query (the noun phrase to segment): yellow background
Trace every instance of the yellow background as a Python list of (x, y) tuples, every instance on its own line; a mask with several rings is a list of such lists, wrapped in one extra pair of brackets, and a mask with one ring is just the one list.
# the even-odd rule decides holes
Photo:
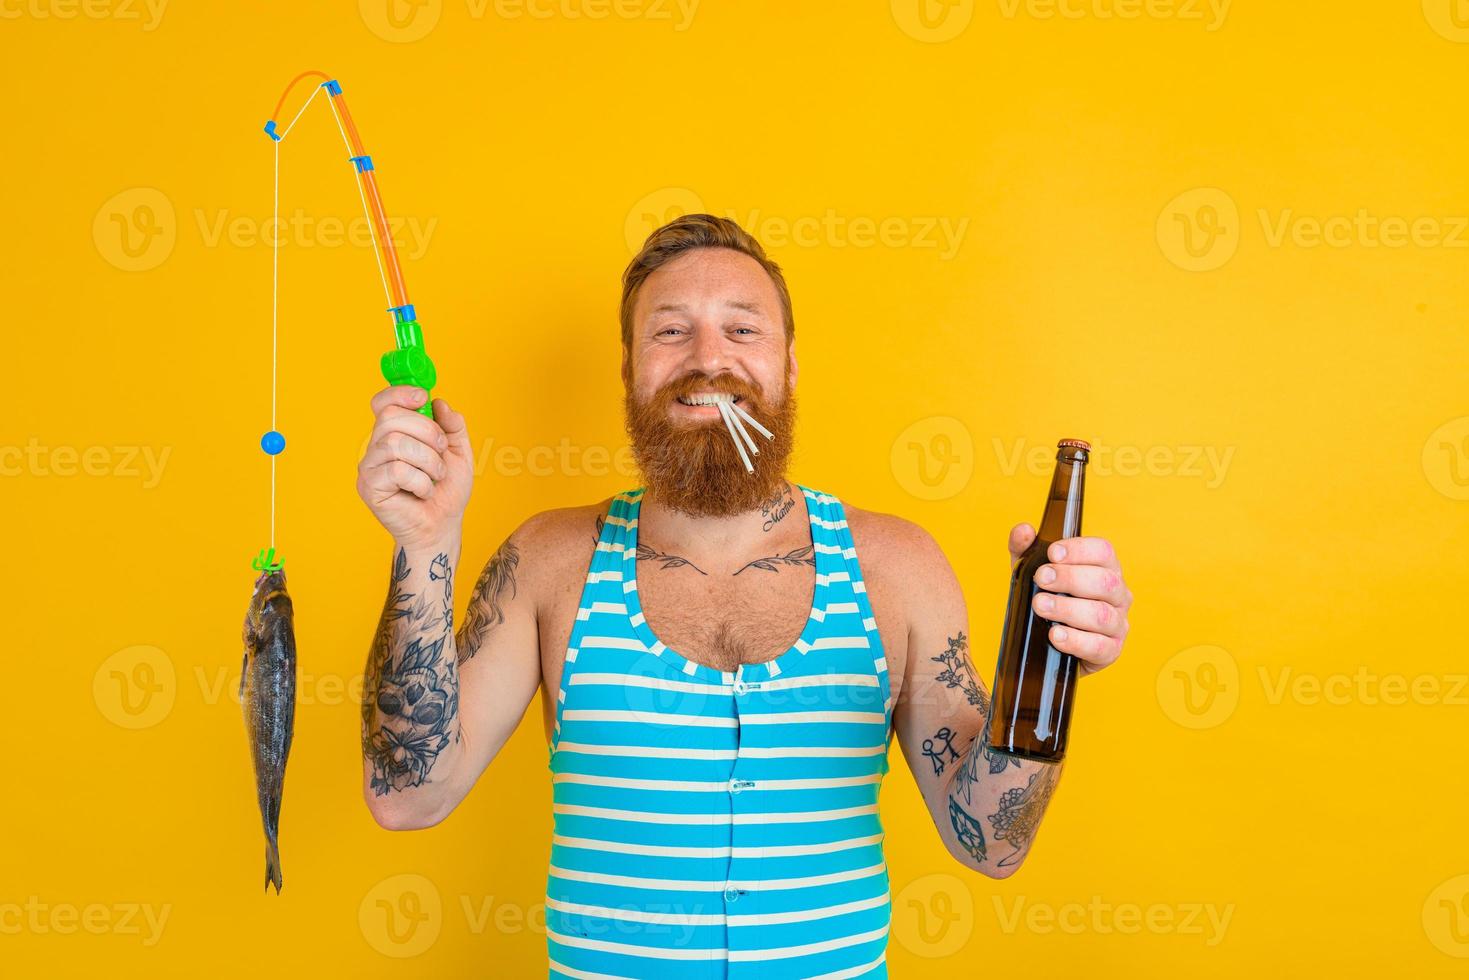
[(398, 835), (377, 829), (359, 798), (355, 685), (385, 587), (390, 544), (352, 489), (388, 328), (370, 249), (333, 238), (333, 222), (360, 222), (356, 192), (325, 105), (314, 105), (282, 150), (282, 214), (303, 216), (282, 247), (279, 528), (298, 612), (302, 694), (282, 822), (285, 893), (261, 895), (262, 842), (235, 688), (252, 556), (268, 538), (268, 465), (255, 443), (269, 426), (271, 145), (260, 130), (284, 82), (307, 67), (340, 77), (403, 237), (405, 272), (448, 398), (467, 414), (482, 468), (467, 518), (459, 603), (491, 549), (527, 514), (637, 485), (607, 461), (622, 444), (615, 315), (620, 270), (651, 224), (692, 205), (735, 217), (770, 244), (795, 293), (802, 414), (793, 477), (863, 507), (905, 514), (938, 536), (967, 587), (978, 669), (988, 679), (1006, 586), (1005, 531), (1038, 518), (1056, 437), (1094, 441), (1085, 529), (1115, 541), (1137, 600), (1123, 662), (1083, 686), (1067, 772), (1027, 866), (1003, 883), (968, 873), (945, 853), (898, 754), (883, 805), (895, 914), (889, 958), (893, 976), (1462, 976), (1469, 953), (1469, 848), (1464, 839), (1462, 572), (1469, 536), (1465, 152), (1469, 13), (1442, 2), (1235, 2), (1222, 12), (1197, 0), (792, 3), (704, 0), (688, 16), (670, 0), (269, 4), (6, 1), (3, 37), (8, 408), (4, 415), (6, 781), (0, 873), (0, 967), (6, 975), (219, 976), (544, 976), (539, 912), (549, 845), (549, 786), (536, 708), (466, 803), (439, 829)]

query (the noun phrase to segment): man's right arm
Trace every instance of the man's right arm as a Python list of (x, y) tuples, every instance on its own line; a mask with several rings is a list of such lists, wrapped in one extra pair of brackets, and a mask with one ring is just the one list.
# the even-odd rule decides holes
[(391, 830), (421, 829), (442, 821), (463, 799), (518, 726), (541, 681), (536, 607), (532, 591), (525, 583), (521, 564), (531, 519), (507, 539), (485, 565), (475, 584), (462, 625), (454, 631), (452, 583), (460, 549), (457, 535), (439, 544), (411, 549), (396, 545), (387, 596), (368, 659), (362, 709), (364, 796), (377, 823)]
[(358, 471), (358, 493), (394, 541), (387, 595), (366, 664), (361, 719), (364, 797), (376, 821), (389, 829), (417, 829), (439, 823), (462, 799), (517, 726), (540, 683), (536, 588), (522, 579), (521, 555), (539, 522), (533, 518), (512, 534), (487, 564), (474, 589), (463, 626), (455, 637), (453, 583), (459, 558), (462, 521), (473, 483), (473, 454), (464, 418), (441, 399), (434, 399), (432, 419), (417, 412), (427, 393), (411, 386), (392, 386), (375, 394), (372, 401), (375, 424)]

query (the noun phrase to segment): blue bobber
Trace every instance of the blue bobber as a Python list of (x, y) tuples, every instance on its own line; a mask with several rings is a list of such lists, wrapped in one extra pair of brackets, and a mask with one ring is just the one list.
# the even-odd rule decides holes
[(261, 447), (266, 454), (273, 456), (280, 454), (285, 449), (285, 437), (278, 431), (271, 430), (263, 435), (261, 439)]

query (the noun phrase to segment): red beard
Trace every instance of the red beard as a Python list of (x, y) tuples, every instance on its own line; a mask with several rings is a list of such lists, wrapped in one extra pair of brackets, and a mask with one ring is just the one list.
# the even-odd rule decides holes
[[(712, 377), (699, 373), (683, 377), (660, 388), (646, 403), (636, 403), (630, 388), (625, 392), (625, 423), (647, 491), (663, 505), (694, 516), (726, 517), (758, 509), (786, 483), (785, 468), (792, 450), (796, 405), (787, 377), (787, 396), (781, 404), (771, 404), (760, 389), (728, 374)], [(771, 431), (772, 440), (745, 424), (760, 453), (749, 455), (755, 472), (748, 472), (722, 418), (673, 420), (668, 412), (675, 399), (697, 391), (727, 392), (741, 397), (740, 407)]]

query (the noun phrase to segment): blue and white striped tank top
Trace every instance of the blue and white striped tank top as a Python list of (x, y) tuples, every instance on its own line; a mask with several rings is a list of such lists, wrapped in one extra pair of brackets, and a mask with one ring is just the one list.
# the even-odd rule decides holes
[(878, 802), (891, 734), (891, 694), (885, 659), (841, 502), (800, 485), (809, 512), (816, 576), (812, 608), (797, 643), (773, 661), (723, 671), (692, 662), (659, 641), (643, 617), (637, 589), (637, 528), (642, 489), (614, 497), (594, 554), (569, 642), (556, 705), (549, 764), (553, 777), (554, 832), (547, 883), (546, 920), (550, 973), (552, 978), (748, 978), (884, 978), (891, 905)]

